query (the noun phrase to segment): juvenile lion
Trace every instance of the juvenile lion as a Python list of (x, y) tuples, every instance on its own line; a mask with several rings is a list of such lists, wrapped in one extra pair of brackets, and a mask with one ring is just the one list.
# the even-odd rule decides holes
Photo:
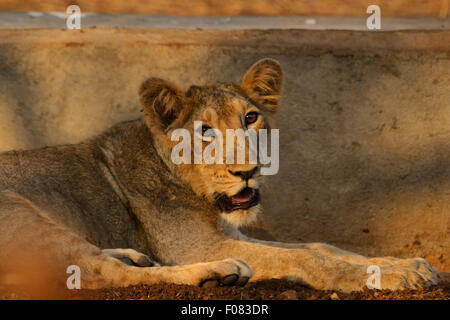
[(139, 93), (144, 115), (142, 119), (118, 124), (103, 134), (76, 145), (67, 145), (27, 151), (12, 151), (0, 155), (0, 266), (8, 263), (8, 257), (26, 250), (39, 259), (49, 259), (59, 266), (78, 265), (82, 273), (82, 288), (89, 288), (163, 282), (197, 285), (243, 285), (250, 279), (286, 278), (319, 289), (361, 290), (366, 285), (368, 265), (381, 266), (381, 287), (392, 289), (424, 287), (437, 283), (438, 274), (424, 259), (368, 258), (321, 243), (305, 244), (291, 244), (254, 240), (240, 233), (236, 228), (253, 220), (259, 209), (260, 166), (252, 164), (174, 164), (171, 160), (171, 150), (177, 142), (170, 139), (174, 129), (185, 128), (194, 136), (194, 121), (198, 120), (208, 127), (219, 129), (225, 135), (225, 129), (260, 129), (268, 127), (271, 118), (278, 108), (282, 81), (282, 71), (279, 63), (270, 59), (263, 59), (254, 64), (244, 76), (240, 85), (219, 83), (207, 86), (193, 86), (185, 93), (162, 79), (150, 78), (142, 84)]

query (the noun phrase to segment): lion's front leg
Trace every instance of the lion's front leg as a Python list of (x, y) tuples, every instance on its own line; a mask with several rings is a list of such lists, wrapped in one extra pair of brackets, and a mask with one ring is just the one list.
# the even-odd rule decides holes
[(252, 281), (276, 278), (293, 280), (300, 282), (317, 289), (328, 290), (356, 291), (364, 288), (368, 279), (371, 274), (367, 274), (367, 268), (372, 265), (380, 266), (380, 280), (381, 288), (394, 290), (408, 288), (426, 287), (437, 283), (438, 279), (437, 272), (423, 259), (368, 258), (342, 250), (323, 244), (305, 244), (295, 248), (280, 248), (275, 246), (236, 240), (228, 239), (221, 242), (207, 255), (208, 259), (220, 259), (225, 257), (242, 259), (249, 264), (253, 272)]
[[(41, 283), (50, 288), (66, 288), (69, 277), (66, 270), (78, 270), (73, 274), (82, 288), (92, 289), (108, 287), (118, 287), (141, 284), (152, 284), (162, 282), (203, 286), (232, 285), (245, 285), (252, 275), (250, 268), (246, 263), (238, 259), (222, 259), (214, 261), (168, 266), (161, 266), (150, 260), (148, 256), (132, 249), (106, 249), (102, 250), (74, 232), (67, 227), (51, 220), (46, 213), (21, 196), (11, 192), (0, 192), (0, 271), (0, 284), (6, 287), (12, 285), (27, 288), (32, 283)], [(50, 271), (45, 269), (51, 267)]]
[(120, 248), (114, 249), (103, 249), (102, 252), (108, 256), (118, 259), (127, 265), (143, 267), (147, 267), (160, 266), (160, 264), (152, 260), (149, 256), (139, 252), (133, 249), (127, 248), (124, 249)]

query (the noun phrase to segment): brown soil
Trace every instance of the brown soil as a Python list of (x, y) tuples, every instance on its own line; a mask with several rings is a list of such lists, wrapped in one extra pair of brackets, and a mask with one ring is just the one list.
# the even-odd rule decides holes
[(0, 287), (0, 299), (26, 299), (41, 298), (107, 300), (119, 300), (123, 299), (140, 300), (170, 300), (174, 299), (181, 300), (187, 299), (192, 300), (212, 300), (216, 299), (247, 300), (327, 300), (331, 299), (350, 300), (450, 300), (450, 278), (448, 274), (443, 276), (441, 283), (436, 287), (420, 290), (404, 290), (400, 291), (378, 290), (366, 290), (359, 292), (345, 293), (339, 292), (314, 290), (298, 284), (282, 280), (270, 280), (250, 283), (243, 287), (232, 287), (202, 288), (193, 286), (162, 283), (153, 285), (145, 285), (131, 286), (124, 288), (113, 288), (97, 290), (88, 290), (72, 291), (61, 296), (43, 297), (31, 296), (25, 292), (1, 293)]

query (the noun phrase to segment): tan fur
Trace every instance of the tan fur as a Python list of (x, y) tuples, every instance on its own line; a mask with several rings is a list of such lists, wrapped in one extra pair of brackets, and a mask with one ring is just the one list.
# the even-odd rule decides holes
[(247, 185), (246, 181), (231, 173), (256, 169), (256, 174), (247, 181), (249, 187), (258, 188), (262, 181), (256, 164), (174, 164), (169, 157), (176, 142), (170, 140), (173, 129), (184, 128), (194, 134), (193, 121), (200, 120), (212, 127), (221, 130), (242, 128), (242, 116), (251, 111), (261, 114), (251, 127), (257, 131), (269, 127), (273, 113), (278, 109), (282, 83), (282, 72), (279, 63), (266, 58), (253, 65), (243, 78), (241, 85), (219, 83), (203, 87), (193, 86), (185, 93), (166, 81), (153, 78), (144, 82), (139, 91), (144, 115), (142, 119), (118, 124), (103, 134), (79, 144), (24, 151), (12, 151), (0, 155), (0, 268), (15, 269), (9, 257), (25, 255), (50, 261), (64, 272), (67, 265), (76, 264), (82, 269), (82, 287), (93, 288), (157, 282), (162, 281), (198, 285), (243, 285), (249, 279), (287, 278), (320, 289), (361, 290), (368, 277), (367, 266), (375, 264), (382, 268), (381, 286), (392, 289), (426, 286), (437, 283), (437, 272), (423, 259), (368, 258), (324, 244), (288, 244), (250, 239), (239, 232), (235, 226), (248, 224), (256, 218), (260, 205), (227, 213), (219, 211), (214, 201), (217, 193), (233, 196)]

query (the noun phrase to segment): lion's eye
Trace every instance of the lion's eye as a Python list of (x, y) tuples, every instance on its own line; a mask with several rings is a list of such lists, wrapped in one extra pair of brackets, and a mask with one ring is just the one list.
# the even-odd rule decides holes
[(202, 133), (202, 139), (205, 141), (212, 141), (212, 140), (215, 136), (215, 130), (210, 127), (211, 126), (203, 125), (201, 129)]
[(258, 118), (259, 114), (255, 112), (252, 112), (248, 113), (245, 117), (245, 121), (246, 125), (252, 124), (256, 122)]
[(210, 130), (211, 129), (212, 129), (210, 126), (204, 125), (202, 127), (202, 135), (204, 135), (206, 131)]

